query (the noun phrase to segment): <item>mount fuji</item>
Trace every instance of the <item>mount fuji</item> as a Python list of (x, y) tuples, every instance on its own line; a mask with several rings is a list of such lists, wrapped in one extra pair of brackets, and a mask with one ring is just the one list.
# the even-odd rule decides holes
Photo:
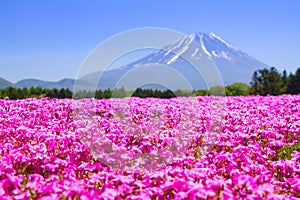
[[(218, 69), (225, 85), (231, 84), (235, 82), (242, 82), (247, 84), (251, 81), (251, 77), (254, 71), (269, 66), (241, 51), (224, 40), (220, 37), (213, 33), (192, 33), (186, 35), (177, 41), (168, 45), (164, 48), (156, 51), (134, 62), (116, 69), (104, 71), (98, 83), (98, 88), (103, 89), (110, 88), (114, 88), (118, 80), (125, 74), (131, 70), (136, 69), (145, 65), (160, 65), (167, 66), (177, 71), (181, 75), (185, 77), (190, 83), (194, 89), (203, 89), (207, 88), (205, 77), (202, 77), (191, 63), (196, 65), (203, 58), (210, 61)], [(84, 76), (80, 79), (93, 82), (98, 81), (101, 72), (95, 72)], [(146, 76), (143, 78), (149, 78), (149, 76), (156, 76), (161, 72), (157, 71), (152, 73), (141, 73), (140, 76)], [(203, 67), (212, 67), (212, 64), (208, 66), (200, 66)], [(176, 80), (169, 80), (169, 82), (176, 82)], [(181, 86), (173, 86), (177, 87)], [(185, 88), (177, 88), (181, 89)]]
[[(74, 85), (77, 85), (77, 89), (93, 90), (95, 86), (99, 89), (115, 88), (119, 80), (131, 71), (136, 69), (140, 69), (141, 73), (129, 77), (125, 85), (125, 89), (136, 89), (136, 85), (132, 84), (138, 79), (143, 80), (154, 80), (154, 84), (157, 77), (173, 85), (171, 89), (185, 89), (179, 81), (178, 77), (170, 75), (168, 71), (160, 70), (156, 65), (164, 66), (177, 72), (189, 82), (193, 89), (208, 89), (207, 80), (207, 76), (210, 76), (210, 72), (215, 74), (214, 68), (217, 68), (219, 74), (222, 79), (222, 83), (226, 85), (236, 82), (250, 83), (252, 74), (256, 70), (269, 66), (245, 53), (230, 44), (214, 33), (191, 33), (170, 44), (166, 45), (163, 49), (156, 50), (142, 58), (123, 66), (103, 72), (95, 72), (84, 75), (76, 80), (72, 79), (64, 79), (60, 81), (54, 82), (45, 81), (41, 80), (27, 79), (22, 80), (14, 84), (17, 87), (25, 87), (60, 88), (65, 88), (74, 89)], [(196, 70), (195, 65), (199, 66), (206, 71), (205, 78)], [(201, 63), (202, 59), (208, 61), (208, 65)], [(152, 70), (144, 72), (145, 66)], [(155, 89), (167, 88), (165, 87), (159, 87)], [(214, 75), (208, 78), (213, 79)]]

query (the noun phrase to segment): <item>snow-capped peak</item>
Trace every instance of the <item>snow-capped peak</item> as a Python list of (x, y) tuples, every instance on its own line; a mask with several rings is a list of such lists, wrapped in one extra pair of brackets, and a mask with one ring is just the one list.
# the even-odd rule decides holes
[(209, 56), (210, 58), (212, 56), (206, 48), (206, 47), (203, 40), (203, 35), (200, 36), (200, 41), (201, 47), (205, 54)]
[(193, 39), (201, 44), (202, 41), (203, 43), (203, 38), (206, 38), (208, 40), (213, 40), (217, 42), (219, 42), (223, 44), (227, 47), (232, 49), (237, 50), (237, 48), (236, 48), (230, 44), (214, 33), (212, 32), (208, 33), (196, 32), (198, 33), (194, 33), (188, 34), (188, 37), (191, 39)]
[(236, 49), (236, 48), (224, 40), (222, 38), (211, 32), (208, 34), (210, 38), (219, 40), (220, 41), (230, 48), (237, 50)]
[[(122, 68), (110, 71), (104, 80), (111, 80), (110, 76), (116, 77), (118, 81), (122, 74), (126, 73), (133, 68), (141, 66), (145, 64), (157, 64), (166, 65), (174, 69), (184, 76), (191, 84), (195, 88), (199, 88), (203, 89), (199, 80), (199, 74), (193, 65), (196, 64), (202, 67), (206, 69), (206, 62), (202, 62), (208, 59), (212, 61), (218, 69), (225, 83), (230, 84), (234, 82), (250, 82), (252, 72), (260, 68), (268, 66), (245, 53), (235, 48), (220, 37), (213, 33), (201, 33), (196, 33), (188, 34), (161, 49), (159, 49), (148, 55), (130, 64), (126, 65)], [(202, 78), (206, 81), (205, 77), (200, 77)]]

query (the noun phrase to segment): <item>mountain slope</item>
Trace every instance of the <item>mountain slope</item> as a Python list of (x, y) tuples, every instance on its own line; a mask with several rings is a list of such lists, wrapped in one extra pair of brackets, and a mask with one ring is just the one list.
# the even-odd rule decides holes
[[(162, 50), (158, 50), (143, 58), (130, 64), (120, 67), (120, 68), (104, 72), (99, 83), (99, 88), (103, 89), (108, 87), (113, 88), (121, 77), (129, 72), (129, 71), (150, 63), (167, 66), (175, 70), (190, 82), (194, 89), (201, 89), (206, 88), (206, 77), (202, 77), (198, 72), (191, 64), (192, 63), (197, 65), (201, 63), (201, 59), (204, 58), (213, 61), (216, 66), (219, 70), (225, 84), (231, 84), (235, 82), (241, 82), (249, 84), (252, 75), (255, 70), (269, 66), (239, 50), (228, 43), (214, 33), (193, 33), (187, 35), (181, 39), (167, 46)], [(99, 79), (100, 72), (96, 72), (82, 77), (83, 80), (89, 80), (90, 82), (94, 82)], [(159, 72), (151, 74), (146, 73), (141, 75), (146, 79), (150, 76), (156, 77)], [(212, 64), (208, 64), (211, 66), (200, 66), (203, 67), (212, 67)]]
[[(187, 80), (193, 89), (206, 89), (208, 81), (213, 82), (215, 77), (210, 75), (209, 72), (213, 73), (213, 67), (217, 67), (225, 85), (237, 82), (241, 82), (249, 84), (252, 75), (255, 70), (269, 66), (234, 47), (225, 41), (220, 37), (213, 33), (193, 33), (187, 35), (171, 44), (167, 45), (164, 49), (158, 50), (140, 59), (129, 64), (113, 70), (105, 71), (100, 78), (101, 72), (95, 72), (84, 76), (76, 81), (77, 89), (83, 90), (84, 89), (89, 90), (96, 89), (93, 87), (98, 85), (98, 89), (105, 89), (109, 88), (113, 89), (122, 77), (127, 77), (127, 82), (123, 83), (125, 85), (118, 85), (118, 87), (124, 86), (127, 89), (134, 89), (143, 85), (136, 85), (135, 82), (142, 83), (143, 79), (145, 82), (153, 80), (155, 84), (160, 84), (160, 80), (168, 86), (172, 85), (172, 89), (190, 89), (183, 85), (178, 79)], [(75, 82), (75, 79), (65, 79), (55, 82), (45, 81), (33, 79), (25, 79), (14, 84), (18, 87), (30, 87), (55, 88), (68, 88), (72, 90)], [(178, 76), (172, 75), (157, 66), (163, 66), (176, 72)], [(196, 70), (194, 66), (200, 67), (207, 72), (204, 77)], [(132, 73), (131, 76), (125, 76), (132, 72), (140, 70), (137, 74)], [(202, 60), (208, 60), (210, 63), (203, 64)], [(143, 71), (144, 69), (150, 69), (149, 71)], [(151, 70), (150, 68), (157, 70)]]
[(12, 86), (14, 85), (10, 82), (0, 77), (0, 89), (5, 89), (7, 87)]
[[(20, 81), (15, 84), (16, 86), (21, 88), (26, 87), (28, 88), (33, 87), (50, 88), (48, 89), (55, 88), (59, 89), (63, 88), (72, 90), (75, 82), (75, 79), (63, 79), (59, 81), (55, 82), (51, 81), (46, 81), (34, 79), (25, 79)], [(83, 90), (84, 89), (90, 88), (90, 84), (91, 85), (88, 81), (83, 80), (79, 80), (79, 83)]]

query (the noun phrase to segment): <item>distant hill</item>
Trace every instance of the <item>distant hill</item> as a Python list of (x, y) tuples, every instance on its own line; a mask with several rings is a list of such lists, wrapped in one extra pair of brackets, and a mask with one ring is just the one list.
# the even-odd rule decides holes
[[(136, 69), (142, 69), (146, 64), (148, 67), (148, 73), (143, 73), (143, 70), (140, 70), (141, 74), (133, 74), (133, 77), (127, 77), (125, 85), (118, 85), (118, 87), (125, 86), (125, 89), (136, 89), (135, 84), (138, 80), (151, 80), (146, 83), (158, 83), (152, 81), (157, 79), (166, 81), (167, 83), (171, 83), (173, 88), (180, 89), (187, 89), (182, 87), (181, 82), (172, 76), (168, 74), (156, 69), (157, 64), (167, 66), (177, 72), (180, 76), (185, 78), (191, 84), (193, 89), (206, 89), (205, 85), (207, 80), (189, 63), (190, 62), (199, 66), (206, 71), (208, 76), (210, 77), (209, 81), (213, 82), (215, 78), (213, 73), (210, 73), (211, 67), (216, 67), (219, 71), (225, 85), (231, 84), (235, 82), (240, 82), (248, 84), (254, 71), (269, 66), (245, 53), (228, 43), (220, 37), (212, 33), (191, 33), (168, 45), (163, 49), (157, 50), (146, 56), (127, 65), (111, 70), (106, 71), (102, 73), (101, 71), (86, 74), (78, 79), (63, 79), (57, 82), (32, 79), (25, 79), (15, 83), (15, 86), (20, 88), (27, 87), (55, 88), (59, 89), (64, 88), (79, 90), (92, 90), (96, 88), (104, 90), (108, 88), (113, 89), (121, 78), (129, 74)], [(0, 78), (0, 89), (13, 84)], [(212, 62), (210, 63), (206, 62), (202, 64), (203, 58)], [(158, 87), (150, 85), (153, 88)]]
[[(35, 79), (25, 79), (15, 83), (15, 86), (20, 88), (27, 87), (27, 88), (34, 87), (48, 88), (49, 89), (55, 88), (59, 89), (63, 88), (73, 90), (74, 82), (75, 84), (75, 79), (63, 79), (59, 81), (55, 82), (51, 81), (47, 81)], [(84, 80), (80, 80), (76, 82), (79, 83), (82, 89), (85, 89), (90, 88), (90, 84), (91, 85), (88, 81)]]
[(5, 89), (5, 88), (10, 86), (14, 86), (15, 85), (10, 82), (0, 77), (0, 89)]

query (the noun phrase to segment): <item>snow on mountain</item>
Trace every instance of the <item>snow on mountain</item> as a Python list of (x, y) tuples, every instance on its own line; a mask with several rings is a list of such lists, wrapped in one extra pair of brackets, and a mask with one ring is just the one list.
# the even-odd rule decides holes
[[(192, 33), (186, 35), (182, 38), (166, 46), (165, 48), (157, 50), (141, 59), (135, 61), (129, 64), (113, 70), (105, 71), (100, 78), (100, 72), (95, 72), (82, 77), (75, 83), (80, 83), (80, 88), (89, 89), (93, 89), (93, 83), (98, 83), (98, 89), (115, 88), (116, 83), (120, 80), (121, 77), (127, 74), (134, 69), (142, 69), (146, 65), (150, 68), (152, 64), (154, 69), (157, 64), (171, 68), (187, 80), (192, 85), (193, 89), (207, 89), (207, 79), (213, 79), (215, 76), (210, 76), (209, 71), (213, 72), (212, 66), (219, 70), (225, 85), (237, 82), (241, 82), (249, 84), (252, 75), (254, 71), (268, 66), (238, 49), (220, 37), (213, 33)], [(162, 79), (166, 79), (170, 83), (174, 83), (173, 87), (180, 89), (186, 89), (181, 87), (179, 81), (180, 77), (167, 74), (161, 74), (163, 70), (149, 70), (147, 72), (138, 74), (130, 78), (129, 82), (133, 83), (138, 80), (157, 80), (158, 75)], [(19, 87), (25, 87), (38, 86), (47, 88), (58, 87), (66, 87), (71, 89), (75, 82), (75, 80), (62, 81), (58, 82), (48, 82), (37, 80), (25, 79), (15, 84)], [(206, 70), (206, 78), (195, 69), (195, 65), (200, 66)], [(212, 62), (207, 65), (202, 63), (203, 60), (208, 60)], [(127, 89), (135, 89), (130, 87)]]
[[(194, 89), (203, 89), (205, 86), (205, 77), (199, 77), (199, 72), (190, 64), (200, 63), (203, 58), (212, 60), (219, 70), (225, 84), (231, 84), (235, 82), (241, 82), (249, 84), (252, 75), (254, 71), (261, 68), (267, 67), (269, 66), (252, 57), (233, 46), (220, 37), (213, 33), (192, 33), (186, 35), (181, 39), (173, 43), (168, 45), (163, 49), (157, 50), (145, 57), (130, 64), (123, 66), (118, 69), (111, 70), (104, 73), (99, 83), (99, 87), (103, 89), (109, 87), (113, 88), (117, 80), (128, 71), (133, 69), (150, 63), (168, 66), (179, 72), (183, 76), (190, 82)], [(99, 72), (85, 76), (85, 79), (95, 79), (99, 78)], [(148, 78), (151, 74), (144, 74), (145, 78)], [(151, 75), (156, 77), (156, 73)]]

